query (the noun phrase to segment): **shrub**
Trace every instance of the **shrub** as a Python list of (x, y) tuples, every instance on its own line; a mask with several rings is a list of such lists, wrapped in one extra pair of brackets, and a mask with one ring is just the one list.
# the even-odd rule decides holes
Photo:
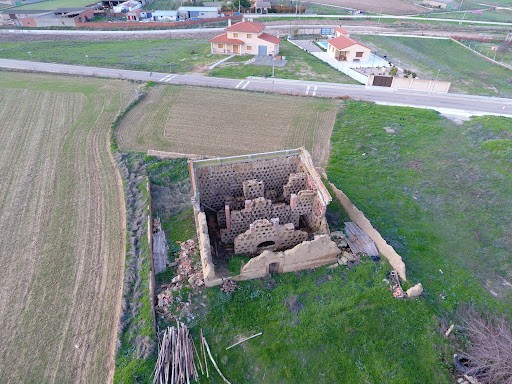
[(465, 374), (477, 376), (480, 381), (486, 384), (505, 383), (512, 384), (512, 332), (509, 321), (504, 317), (493, 317), (481, 314), (473, 308), (465, 308), (462, 314), (462, 326), (469, 340), (469, 345), (466, 352), (460, 354), (469, 361), (469, 368)]

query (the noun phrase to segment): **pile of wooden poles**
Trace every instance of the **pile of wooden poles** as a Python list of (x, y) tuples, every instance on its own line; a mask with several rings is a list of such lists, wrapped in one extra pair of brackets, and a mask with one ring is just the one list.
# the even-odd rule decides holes
[(177, 327), (171, 326), (165, 331), (160, 344), (158, 359), (155, 367), (153, 384), (190, 384), (191, 381), (198, 381), (199, 377), (194, 356), (196, 357), (202, 374), (209, 378), (209, 372), (206, 355), (208, 355), (215, 369), (226, 384), (231, 384), (224, 376), (215, 362), (201, 330), (200, 341), (201, 339), (200, 350), (201, 356), (200, 356), (191, 336), (188, 328), (184, 325), (177, 322)]
[(161, 341), (158, 359), (156, 364), (153, 384), (189, 384), (191, 380), (198, 380), (198, 373), (196, 369), (194, 358), (194, 345), (188, 329), (186, 326), (177, 323), (176, 327), (172, 326), (167, 328)]

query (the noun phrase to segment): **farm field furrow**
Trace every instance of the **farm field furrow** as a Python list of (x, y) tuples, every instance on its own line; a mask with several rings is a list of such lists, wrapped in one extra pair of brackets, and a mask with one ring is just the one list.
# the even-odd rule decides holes
[(339, 103), (331, 100), (314, 99), (217, 89), (206, 90), (202, 88), (167, 86), (154, 86), (138, 105), (127, 113), (120, 124), (117, 133), (118, 144), (121, 150), (141, 151), (145, 152), (150, 149), (182, 153), (215, 156), (226, 156), (257, 152), (278, 150), (303, 146), (312, 151), (316, 162), (320, 164), (326, 164), (328, 157), (329, 139)]
[(0, 174), (4, 175), (0, 188), (0, 257), (3, 267), (0, 274), (0, 382), (25, 382), (66, 383), (71, 382), (100, 383), (109, 381), (114, 369), (114, 349), (117, 330), (124, 261), (124, 207), (123, 196), (109, 152), (108, 141), (110, 124), (121, 108), (128, 104), (135, 90), (135, 85), (125, 82), (29, 74), (3, 73), (0, 77), (0, 119), (6, 123), (0, 130), (0, 141), (5, 145), (0, 153)]

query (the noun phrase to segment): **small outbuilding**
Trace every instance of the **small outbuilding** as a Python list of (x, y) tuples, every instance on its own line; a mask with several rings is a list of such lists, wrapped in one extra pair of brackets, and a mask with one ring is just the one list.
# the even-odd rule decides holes
[(217, 18), (219, 15), (219, 11), (217, 7), (201, 7), (187, 6), (183, 6), (178, 8), (178, 16), (180, 20), (193, 19), (200, 19)]
[(352, 62), (365, 61), (369, 59), (372, 50), (365, 45), (349, 37), (348, 32), (342, 28), (337, 28), (335, 32), (336, 37), (327, 41), (328, 44), (327, 53), (332, 57), (339, 61), (350, 61)]

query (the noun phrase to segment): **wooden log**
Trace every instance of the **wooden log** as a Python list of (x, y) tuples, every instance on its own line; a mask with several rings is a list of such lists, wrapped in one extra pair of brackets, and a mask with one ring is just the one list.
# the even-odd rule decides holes
[(452, 324), (445, 333), (445, 337), (448, 337), (453, 330), (454, 328), (454, 324)]
[(209, 347), (205, 338), (203, 338), (203, 342), (207, 351), (211, 361), (213, 365), (219, 374), (226, 384), (231, 384), (224, 376), (218, 367), (216, 363), (211, 354)]
[(240, 341), (226, 348), (226, 350), (227, 350), (244, 342), (251, 339), (261, 335), (262, 333), (263, 332), (258, 332), (260, 333), (255, 334)]

